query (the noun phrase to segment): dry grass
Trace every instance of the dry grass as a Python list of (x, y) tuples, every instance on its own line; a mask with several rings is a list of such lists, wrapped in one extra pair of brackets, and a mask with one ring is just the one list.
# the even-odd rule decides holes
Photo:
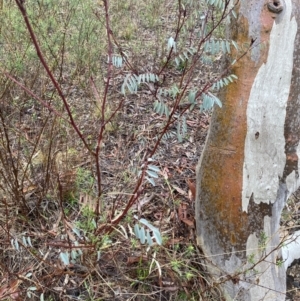
[[(138, 180), (138, 170), (153, 147), (166, 119), (153, 112), (153, 99), (148, 86), (141, 86), (138, 95), (121, 96), (120, 90), (124, 77), (129, 71), (156, 72), (164, 63), (168, 37), (175, 34), (178, 6), (172, 1), (150, 1), (146, 4), (134, 0), (124, 1), (111, 1), (109, 12), (114, 41), (114, 50), (128, 58), (128, 64), (113, 70), (108, 92), (105, 92), (107, 71), (107, 45), (104, 9), (102, 2), (86, 1), (28, 1), (26, 3), (30, 20), (43, 53), (67, 100), (77, 126), (91, 148), (95, 148), (102, 117), (109, 118), (123, 97), (123, 104), (115, 116), (106, 126), (101, 142), (100, 162), (101, 170), (101, 211), (99, 216), (95, 216), (98, 191), (94, 158), (81, 142), (68, 120), (65, 109), (53, 85), (38, 59), (19, 11), (13, 2), (4, 4), (2, 16), (6, 21), (2, 28), (2, 51), (1, 70), (9, 74), (37, 96), (30, 95), (21, 87), (3, 75), (1, 79), (1, 133), (0, 170), (1, 220), (0, 300), (199, 300), (200, 292), (209, 286), (204, 279), (198, 249), (194, 246), (193, 200), (188, 197), (187, 180), (194, 177), (194, 168), (204, 140), (210, 117), (196, 110), (188, 115), (188, 135), (180, 145), (175, 135), (161, 143), (155, 154), (155, 162), (164, 173), (156, 182), (156, 188), (145, 182), (135, 203), (122, 221), (109, 230), (111, 220), (123, 211)], [(145, 218), (161, 230), (164, 243), (148, 249), (137, 240), (133, 232), (134, 215)], [(165, 68), (163, 85), (167, 87), (182, 80), (182, 72), (171, 65)], [(196, 84), (203, 72), (195, 69), (193, 78)], [(41, 99), (56, 110), (56, 115), (36, 99)], [(181, 41), (185, 41), (185, 36), (193, 37), (193, 32), (184, 32)], [(108, 98), (103, 113), (102, 103), (104, 94)], [(185, 223), (180, 215), (185, 214)]]

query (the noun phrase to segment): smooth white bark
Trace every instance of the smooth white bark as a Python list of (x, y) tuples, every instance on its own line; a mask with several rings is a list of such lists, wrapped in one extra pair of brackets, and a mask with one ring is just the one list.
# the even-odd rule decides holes
[(282, 257), (284, 262), (284, 266), (286, 270), (293, 262), (295, 260), (300, 258), (300, 230), (298, 231), (297, 231), (286, 240), (285, 239), (284, 245), (282, 248)]
[(279, 178), (282, 176), (286, 160), (285, 147), (284, 127), (286, 114), (286, 108), (290, 90), (293, 66), (294, 43), (297, 30), (297, 24), (294, 17), (291, 19), (292, 6), (291, 1), (286, 1), (286, 9), (279, 24), (274, 23), (271, 33), (269, 50), (267, 62), (261, 66), (253, 84), (247, 108), (247, 134), (245, 144), (245, 156), (243, 176), (243, 190), (242, 194), (243, 210), (247, 212), (250, 198), (253, 197), (255, 203), (274, 203), (277, 196)]

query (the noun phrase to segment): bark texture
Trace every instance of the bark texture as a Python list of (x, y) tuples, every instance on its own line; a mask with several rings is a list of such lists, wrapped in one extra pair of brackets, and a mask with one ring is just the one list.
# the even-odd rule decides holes
[[(240, 45), (246, 46), (253, 45), (252, 50), (233, 66), (232, 72), (238, 76), (238, 82), (227, 87), (222, 96), (223, 108), (214, 110), (208, 138), (197, 168), (196, 220), (198, 242), (208, 259), (209, 272), (217, 277), (230, 275), (222, 287), (227, 300), (271, 300), (285, 300), (285, 265), (280, 266), (276, 264), (282, 257), (280, 248), (279, 223), (282, 210), (289, 195), (299, 187), (298, 159), (300, 152), (299, 142), (300, 138), (300, 36), (298, 26), (300, 19), (300, 4), (295, 0), (241, 0), (238, 9), (238, 19), (231, 29), (232, 37)], [(290, 256), (285, 252), (284, 259)]]

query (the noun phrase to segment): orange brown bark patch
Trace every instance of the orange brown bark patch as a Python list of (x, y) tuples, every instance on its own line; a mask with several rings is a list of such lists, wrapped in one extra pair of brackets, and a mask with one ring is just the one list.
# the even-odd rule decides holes
[[(274, 15), (267, 10), (265, 5), (260, 16), (261, 26), (260, 46), (260, 56), (259, 61), (252, 61), (250, 52), (234, 65), (231, 71), (239, 77), (238, 82), (228, 87), (223, 95), (223, 109), (215, 109), (211, 123), (211, 127), (201, 164), (199, 189), (200, 197), (200, 219), (204, 222), (200, 227), (206, 232), (205, 236), (213, 235), (218, 237), (218, 241), (222, 246), (222, 250), (230, 252), (233, 246), (236, 250), (244, 250), (248, 235), (258, 229), (262, 229), (263, 217), (271, 214), (272, 205), (264, 204), (256, 205), (251, 197), (248, 214), (242, 211), (242, 191), (243, 179), (244, 147), (247, 130), (247, 105), (249, 97), (255, 78), (260, 67), (267, 59), (269, 35), (274, 21)], [(249, 45), (253, 44), (248, 31), (249, 25), (247, 20), (244, 16), (240, 16), (239, 25), (233, 38), (240, 45)]]

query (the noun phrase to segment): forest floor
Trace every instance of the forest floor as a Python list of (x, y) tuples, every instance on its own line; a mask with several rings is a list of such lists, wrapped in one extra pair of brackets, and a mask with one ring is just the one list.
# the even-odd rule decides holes
[[(139, 179), (139, 171), (154, 146), (167, 118), (153, 109), (153, 84), (141, 84), (137, 92), (124, 96), (121, 92), (122, 83), (129, 72), (137, 69), (140, 73), (159, 69), (165, 58), (160, 52), (166, 51), (167, 38), (174, 33), (178, 9), (174, 1), (149, 1), (147, 5), (135, 0), (111, 1), (113, 32), (116, 32), (115, 48), (122, 48), (131, 64), (114, 69), (106, 95), (107, 50), (99, 40), (106, 34), (102, 1), (95, 9), (96, 1), (86, 1), (93, 9), (91, 18), (74, 14), (89, 11), (90, 6), (79, 7), (82, 1), (59, 0), (50, 10), (46, 1), (38, 1), (33, 12), (40, 17), (31, 19), (53, 72), (71, 109), (76, 125), (90, 146), (95, 147), (101, 125), (103, 96), (107, 97), (104, 115), (108, 116), (116, 109), (120, 100), (124, 100), (114, 117), (107, 125), (102, 139), (99, 159), (101, 170), (101, 210), (97, 217), (97, 184), (94, 158), (84, 146), (73, 127), (66, 121), (68, 117), (55, 88), (31, 49), (31, 40), (10, 30), (14, 27), (7, 21), (2, 28), (4, 55), (1, 66), (39, 97), (33, 97), (6, 77), (2, 78), (0, 109), (0, 198), (0, 300), (110, 300), (123, 301), (178, 300), (222, 300), (216, 282), (207, 275), (201, 251), (196, 244), (195, 223), (195, 169), (204, 146), (210, 122), (211, 111), (203, 112), (198, 108), (187, 112), (184, 133), (179, 141), (176, 123), (171, 125), (166, 136), (159, 145), (151, 162), (158, 169), (152, 180), (144, 182), (138, 198), (118, 224), (112, 226), (112, 221), (124, 211)], [(221, 54), (207, 64), (197, 64), (188, 88), (202, 87), (221, 73)], [(136, 237), (134, 226), (142, 217), (161, 232), (162, 245), (148, 246)], [(163, 73), (163, 89), (184, 83), (185, 64), (177, 66), (174, 62), (167, 65)], [(299, 210), (300, 198), (295, 194), (286, 207), (282, 226), (297, 229), (299, 222)], [(299, 290), (300, 268), (295, 264), (289, 271), (288, 285), (290, 300), (296, 300)], [(201, 25), (187, 22), (184, 43), (194, 40)], [(18, 15), (9, 4), (3, 14), (14, 26)], [(56, 115), (37, 99), (44, 99), (63, 116)], [(185, 107), (185, 103), (177, 109), (175, 116), (179, 118)], [(187, 5), (186, 21), (195, 9)], [(81, 37), (86, 34), (87, 38), (78, 46)], [(171, 106), (174, 101), (170, 96), (167, 101)], [(82, 31), (76, 36), (77, 25)], [(48, 20), (47, 26), (40, 26)]]
[[(111, 1), (111, 24), (114, 34), (114, 49), (131, 63), (114, 69), (106, 93), (107, 48), (104, 7), (102, 3), (60, 0), (51, 2), (27, 2), (31, 23), (47, 61), (71, 109), (76, 126), (91, 147), (95, 147), (99, 134), (103, 109), (101, 102), (106, 96), (105, 119), (115, 110), (120, 100), (124, 101), (112, 120), (107, 124), (102, 138), (99, 159), (101, 170), (101, 211), (96, 217), (97, 187), (95, 161), (71, 125), (53, 84), (39, 62), (21, 16), (14, 3), (5, 3), (2, 16), (6, 21), (2, 29), (3, 56), (0, 67), (18, 80), (19, 84), (2, 77), (0, 110), (1, 124), (0, 173), (0, 300), (197, 300), (219, 294), (205, 275), (200, 252), (195, 243), (194, 210), (195, 168), (203, 146), (209, 125), (210, 113), (201, 113), (198, 108), (188, 114), (182, 139), (179, 144), (175, 122), (168, 130), (168, 136), (160, 143), (152, 162), (159, 170), (154, 186), (146, 180), (139, 193), (139, 197), (122, 220), (109, 231), (110, 221), (124, 211), (138, 181), (138, 172), (155, 143), (166, 120), (165, 116), (153, 110), (152, 85), (140, 84), (137, 93), (127, 93), (126, 98), (121, 92), (122, 83), (129, 72), (141, 73), (159, 69), (164, 64), (167, 40), (179, 24), (176, 20), (178, 11), (173, 1), (152, 1), (145, 5), (137, 1)], [(146, 246), (134, 234), (135, 217), (145, 219), (160, 230), (163, 245)], [(182, 81), (185, 67), (184, 61), (182, 65), (167, 64), (163, 76), (163, 88), (174, 87)], [(199, 87), (213, 76), (212, 65), (206, 66), (196, 68), (189, 85)], [(190, 23), (185, 29), (190, 40), (199, 30), (199, 24)], [(62, 115), (48, 111), (49, 105)], [(168, 102), (171, 106), (174, 100), (169, 97)], [(25, 91), (20, 83), (32, 92)]]

